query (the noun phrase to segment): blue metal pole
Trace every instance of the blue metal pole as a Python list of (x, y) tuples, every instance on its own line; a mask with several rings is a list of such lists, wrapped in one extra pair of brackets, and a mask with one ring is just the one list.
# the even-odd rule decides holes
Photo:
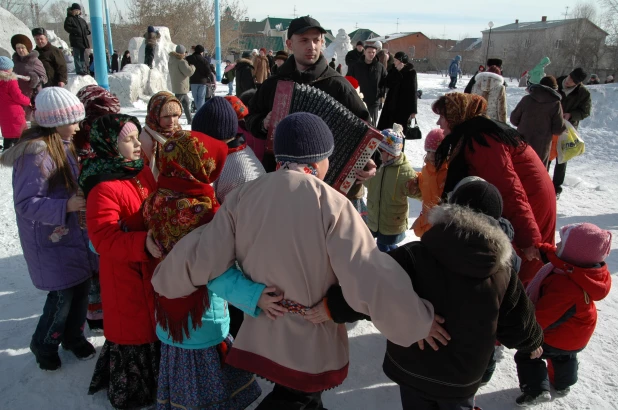
[(104, 0), (105, 12), (106, 16), (107, 28), (108, 41), (109, 51), (110, 56), (112, 55), (114, 51), (112, 38), (112, 34), (110, 16), (108, 4), (108, 0)]
[(215, 0), (214, 4), (215, 10), (215, 59), (216, 77), (217, 81), (221, 81), (222, 76), (221, 69), (221, 52), (220, 29), (220, 9), (219, 0)]
[(101, 0), (89, 0), (93, 45), (95, 72), (95, 78), (99, 86), (109, 90), (108, 74), (105, 50), (105, 43), (103, 27), (103, 21), (102, 4)]

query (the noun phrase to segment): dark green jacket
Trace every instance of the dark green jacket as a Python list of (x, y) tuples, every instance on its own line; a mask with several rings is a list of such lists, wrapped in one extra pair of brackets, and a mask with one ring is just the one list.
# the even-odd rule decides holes
[(590, 93), (584, 85), (583, 83), (578, 84), (573, 91), (567, 96), (563, 90), (563, 82), (567, 76), (562, 76), (557, 79), (558, 85), (558, 90), (562, 97), (561, 103), (564, 114), (568, 113), (572, 115), (569, 121), (573, 126), (577, 128), (580, 121), (590, 116), (591, 108), (591, 98)]

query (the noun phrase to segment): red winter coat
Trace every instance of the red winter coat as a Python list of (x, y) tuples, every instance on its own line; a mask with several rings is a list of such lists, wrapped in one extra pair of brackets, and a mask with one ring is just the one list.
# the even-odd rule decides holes
[(26, 127), (26, 123), (25, 112), (23, 106), (30, 106), (30, 99), (21, 93), (15, 74), (10, 73), (0, 72), (0, 104), (2, 109), (0, 109), (0, 127), (3, 138), (19, 138)]
[(594, 331), (597, 320), (597, 311), (594, 301), (599, 301), (607, 296), (611, 287), (611, 276), (604, 261), (599, 267), (590, 268), (572, 267), (561, 260), (553, 253), (547, 253), (550, 262), (557, 268), (542, 281), (540, 292), (540, 298), (536, 305), (536, 317), (538, 322), (544, 330), (544, 340), (546, 344), (559, 349), (569, 351), (576, 351), (584, 348), (589, 341)]
[(150, 168), (146, 167), (138, 175), (143, 191), (133, 179), (101, 182), (92, 189), (87, 198), (87, 226), (90, 239), (100, 256), (100, 276), (101, 298), (105, 314), (105, 323), (104, 334), (107, 340), (121, 345), (136, 345), (150, 343), (157, 341), (154, 311), (154, 292), (150, 281), (154, 268), (150, 266), (153, 262), (146, 252), (145, 244), (147, 234), (140, 210), (143, 200), (157, 187)]
[[(472, 141), (473, 150), (465, 149), (465, 159), (468, 166), (468, 175), (473, 175), (481, 177), (497, 187), (502, 196), (504, 205), (503, 216), (511, 222), (515, 230), (514, 244), (517, 249), (524, 249), (542, 243), (555, 244), (556, 212), (556, 199), (554, 187), (545, 167), (533, 149), (529, 145), (522, 151), (522, 147), (511, 147), (496, 141), (493, 137), (486, 136), (487, 147)], [(524, 259), (520, 272), (520, 277), (525, 285), (543, 265), (541, 261), (533, 261), (529, 262)]]

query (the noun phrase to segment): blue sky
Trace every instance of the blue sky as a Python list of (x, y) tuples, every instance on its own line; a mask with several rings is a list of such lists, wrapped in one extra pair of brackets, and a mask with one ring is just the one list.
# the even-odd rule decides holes
[(287, 0), (243, 0), (250, 18), (260, 20), (267, 16), (292, 18), (295, 5), (297, 15), (311, 14), (326, 28), (331, 29), (336, 35), (337, 29), (344, 28), (348, 33), (354, 30), (357, 23), (359, 28), (368, 28), (382, 35), (397, 32), (397, 18), (399, 18), (399, 32), (420, 31), (431, 37), (442, 37), (444, 33), (449, 38), (457, 40), (464, 37), (481, 37), (480, 31), (488, 28), (487, 22), (493, 21), (495, 27), (512, 23), (518, 18), (520, 22), (529, 21), (540, 21), (542, 16), (548, 16), (549, 20), (564, 19), (565, 7), (569, 6), (569, 11), (573, 10), (577, 0), (515, 0), (511, 1), (499, 0), (469, 0), (411, 1), (391, 0), (385, 1), (319, 0), (305, 1), (304, 3)]

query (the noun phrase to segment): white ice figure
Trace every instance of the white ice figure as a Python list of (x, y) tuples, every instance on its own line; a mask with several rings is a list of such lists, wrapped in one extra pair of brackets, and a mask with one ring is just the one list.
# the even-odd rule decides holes
[(82, 76), (74, 75), (76, 76), (71, 75), (73, 76), (69, 76), (68, 82), (64, 88), (74, 94), (77, 94), (79, 90), (88, 85), (98, 85), (97, 81), (93, 77), (89, 75)]
[(338, 33), (335, 39), (324, 51), (324, 55), (328, 62), (330, 62), (332, 58), (336, 59), (335, 66), (342, 65), (342, 73), (344, 76), (347, 72), (347, 66), (345, 63), (345, 57), (349, 51), (351, 51), (353, 48), (349, 37), (344, 29), (339, 29)]
[(33, 45), (35, 44), (34, 40), (31, 35), (31, 30), (24, 23), (11, 13), (5, 9), (0, 7), (0, 56), (5, 56), (11, 58), (14, 53), (14, 51), (11, 45), (11, 37), (17, 34), (22, 34), (27, 36), (31, 40)]
[[(146, 40), (142, 37), (134, 37), (130, 39), (128, 49), (129, 50), (132, 63), (136, 64), (139, 63), (139, 52), (140, 48), (144, 42)], [(143, 64), (143, 60), (142, 58), (142, 62)]]
[(63, 40), (57, 35), (56, 34), (54, 30), (47, 30), (47, 36), (49, 43), (58, 48), (61, 48), (64, 54), (68, 54), (70, 55), (72, 50), (67, 43)]
[(137, 101), (141, 98), (148, 99), (147, 95), (149, 87), (149, 79), (151, 70), (145, 64), (130, 64), (125, 66), (121, 72), (109, 75), (108, 79), (109, 83), (110, 91), (117, 96), (122, 107), (133, 107), (133, 103)]
[[(155, 91), (170, 90), (171, 88), (171, 79), (168, 73), (169, 52), (175, 52), (176, 44), (172, 43), (170, 33), (168, 27), (159, 26), (155, 26), (154, 29), (160, 33), (160, 38), (156, 47), (155, 48), (153, 68), (159, 71), (163, 76), (165, 80), (166, 88), (162, 89), (158, 84), (153, 84), (153, 88), (160, 88)], [(142, 64), (145, 62), (145, 49), (146, 43), (143, 41), (139, 48), (138, 56), (138, 60), (133, 61)]]

